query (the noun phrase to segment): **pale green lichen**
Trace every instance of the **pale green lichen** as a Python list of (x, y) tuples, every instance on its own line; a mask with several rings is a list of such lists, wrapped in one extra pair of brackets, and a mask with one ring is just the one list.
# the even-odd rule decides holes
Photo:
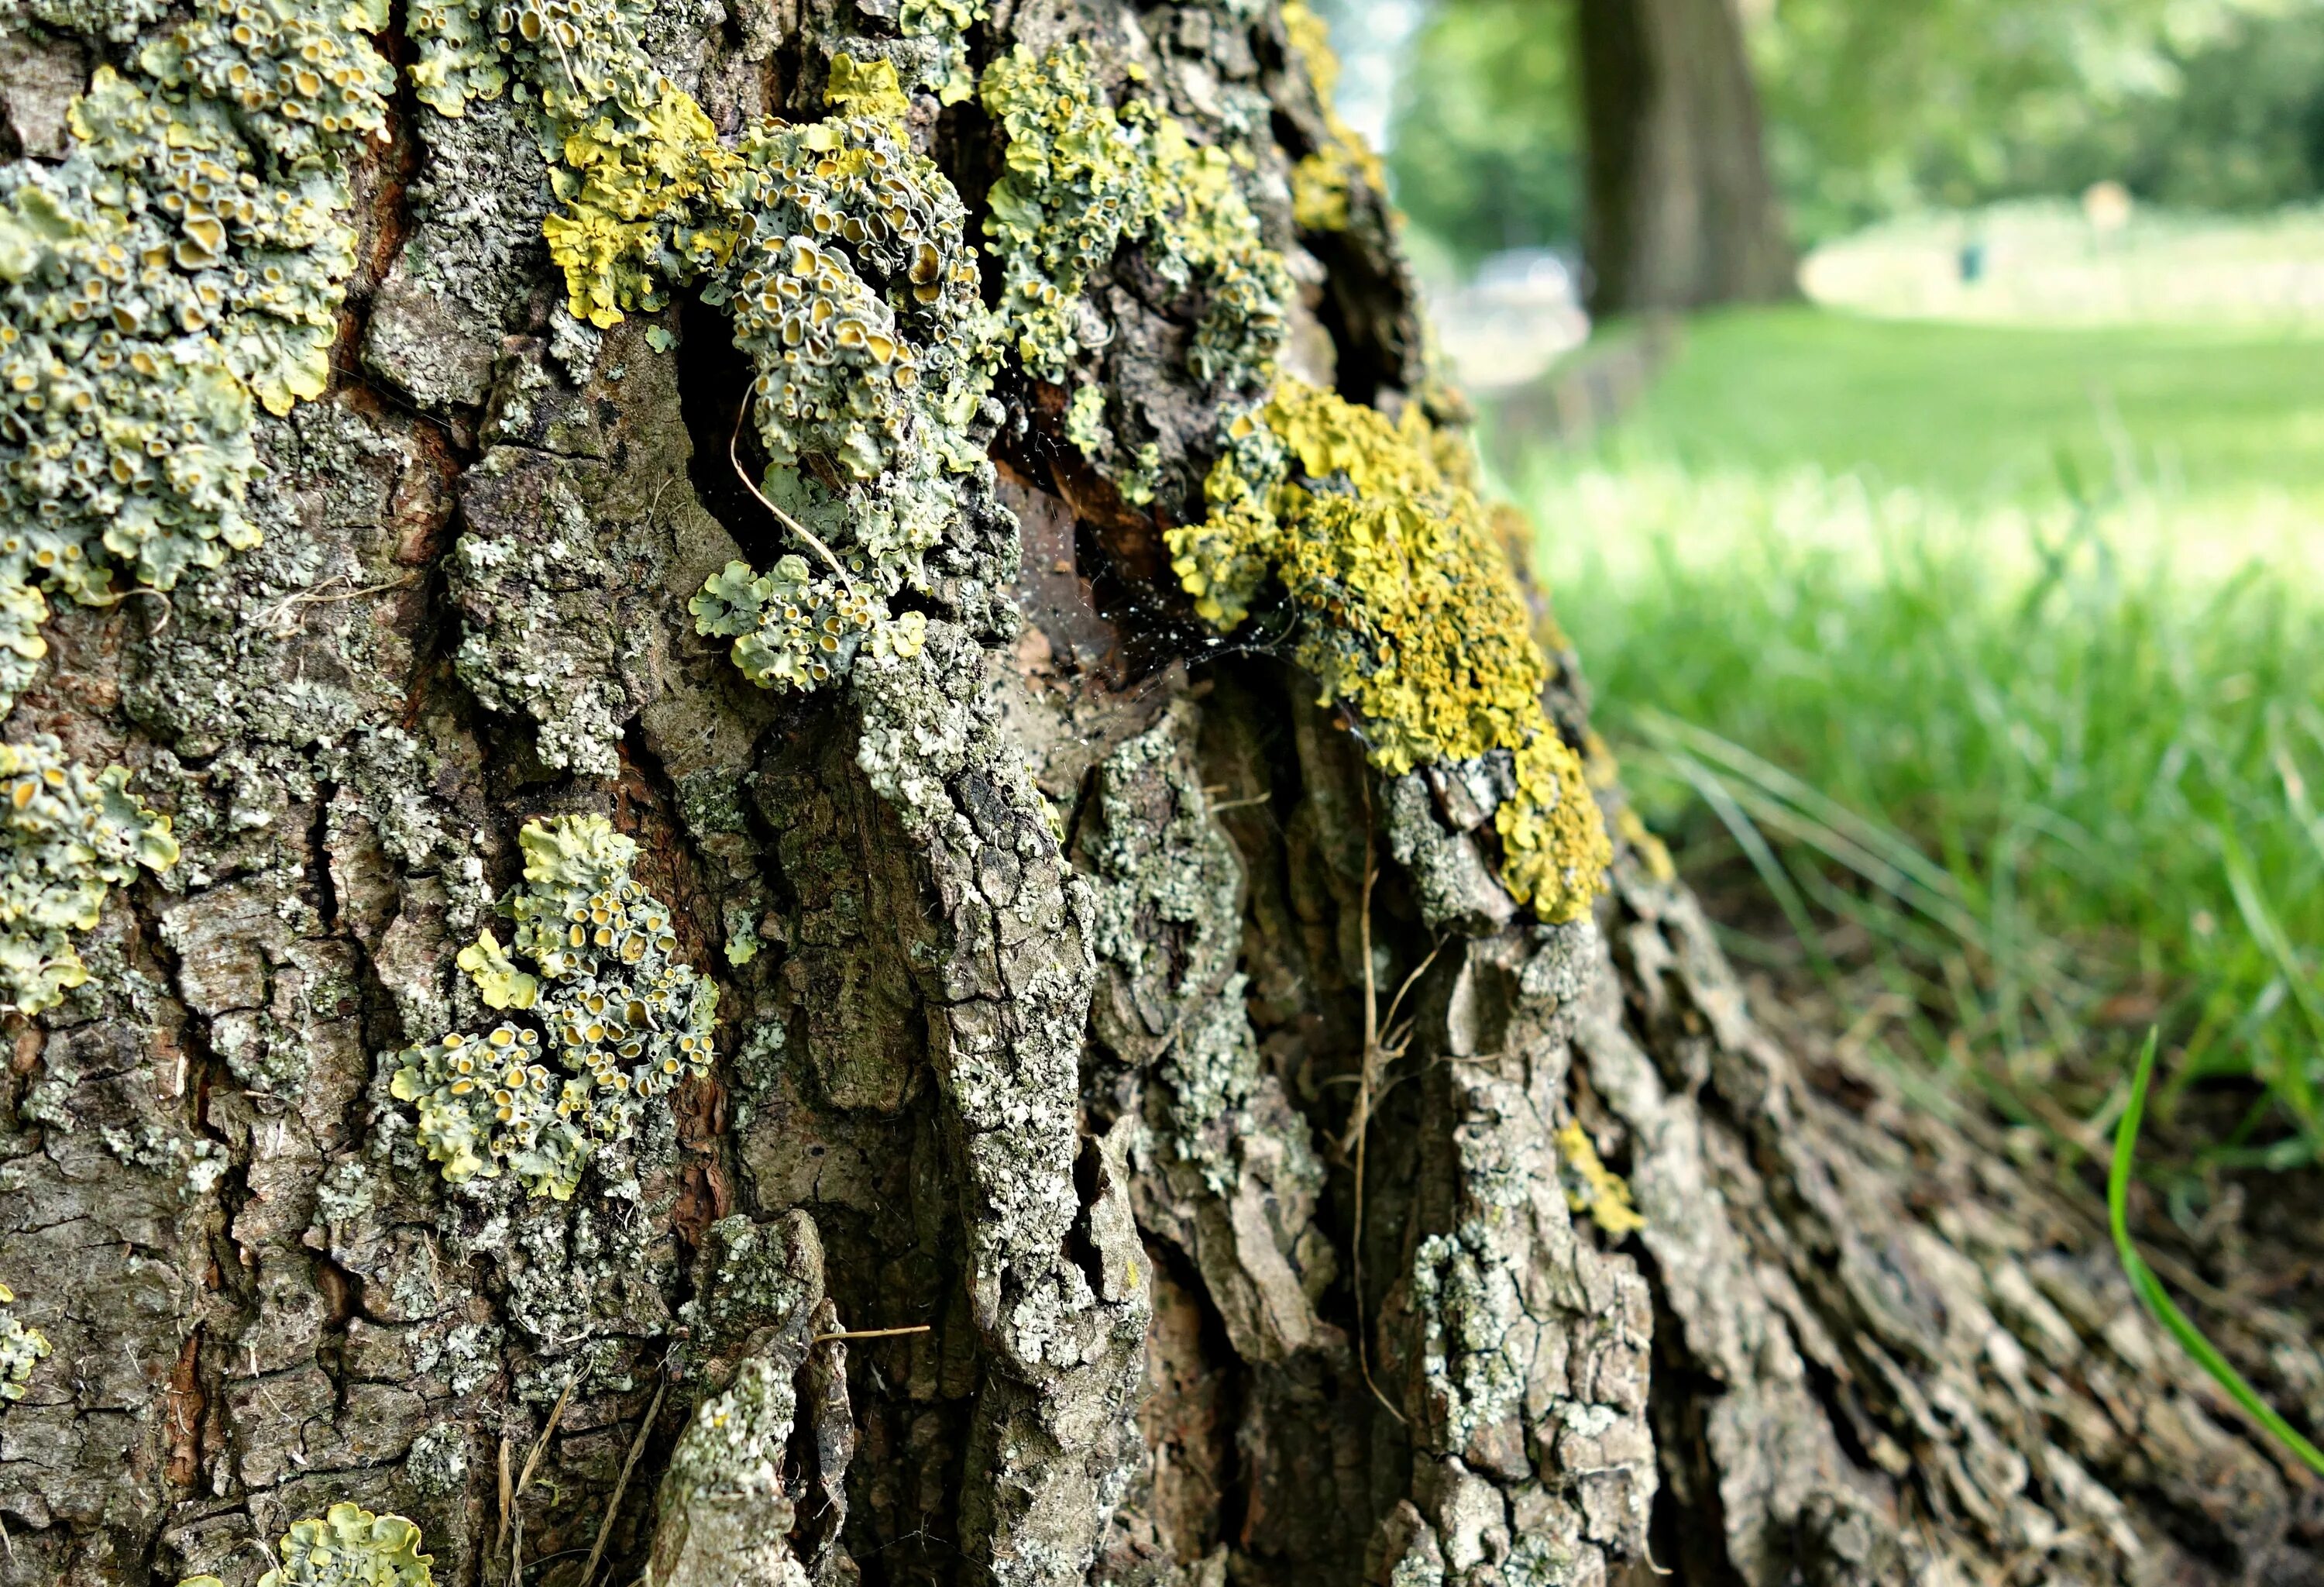
[(20, 0), (22, 14), (49, 27), (67, 32), (116, 41), (127, 41), (167, 9), (164, 0)]
[[(757, 368), (749, 411), (770, 466), (764, 492), (817, 558), (787, 558), (765, 576), (737, 563), (712, 580), (693, 604), (700, 632), (733, 639), (736, 662), (761, 686), (811, 687), (844, 670), (862, 641), (905, 655), (918, 648), (919, 618), (890, 609), (899, 590), (928, 586), (925, 559), (956, 517), (957, 480), (988, 466), (964, 431), (990, 385), (994, 323), (978, 295), (979, 271), (964, 235), (965, 212), (949, 182), (912, 145), (901, 120), (908, 104), (894, 64), (835, 57), (825, 97), (835, 114), (807, 126), (761, 120), (728, 148), (694, 99), (654, 71), (625, 7), (530, 0), (493, 10), (489, 31), (510, 75), (540, 100), (559, 210), (543, 225), (552, 260), (565, 272), (572, 314), (602, 328), (665, 306), (674, 287), (690, 285), (733, 318), (735, 342)], [(415, 25), (428, 91), (448, 104), (479, 88), (478, 45), (466, 27), (482, 11), (446, 3)]]
[(350, 1502), (333, 1504), (323, 1516), (295, 1521), (278, 1543), (279, 1565), (259, 1577), (256, 1587), (430, 1587), (432, 1557), (419, 1551), (421, 1535), (415, 1523), (399, 1515), (376, 1515)]
[(66, 759), (59, 739), (41, 734), (22, 743), (0, 743), (0, 1006), (30, 1015), (57, 1004), (66, 990), (87, 982), (89, 974), (68, 935), (95, 927), (110, 885), (129, 882), (141, 864), (158, 872), (175, 863), (179, 852), (169, 817), (148, 809), (127, 791), (128, 770), (115, 766), (97, 774)]
[[(309, 12), (276, 0), (205, 0), (193, 19), (140, 53), (143, 81), (103, 66), (69, 115), (73, 148), (60, 164), (22, 161), (0, 170), (0, 586), (49, 583), (88, 603), (111, 600), (116, 565), (138, 581), (166, 590), (189, 567), (212, 567), (257, 539), (240, 509), (255, 462), (249, 434), (253, 399), (277, 414), (324, 390), (343, 289), (355, 263), (346, 187), (330, 155), (383, 126), (389, 69), (362, 33), (385, 22), (378, 0)], [(17, 632), (32, 609), (23, 595), (8, 596), (10, 651), (32, 660)]]
[(1415, 406), (1399, 424), (1323, 390), (1286, 379), (1261, 411), (1231, 426), (1231, 444), (1205, 481), (1210, 517), (1166, 533), (1175, 568), (1203, 617), (1224, 632), (1240, 626), (1265, 589), (1277, 587), (1299, 618), (1291, 653), (1320, 682), (1323, 699), (1355, 712), (1372, 763), (1392, 775), (1504, 750), (1513, 756), (1516, 793), (1495, 810), (1504, 886), (1547, 921), (1578, 919), (1602, 890), (1611, 848), (1578, 755), (1549, 721), (1540, 700), (1549, 673), (1501, 534), (1472, 488), (1465, 444), (1432, 428)]
[(49, 1341), (36, 1329), (26, 1327), (12, 1313), (15, 1296), (5, 1285), (0, 1285), (0, 1403), (22, 1400), (32, 1372), (39, 1361), (52, 1353)]
[(987, 10), (982, 0), (902, 0), (898, 18), (899, 32), (920, 45), (925, 63), (916, 74), (914, 85), (933, 90), (941, 103), (948, 105), (965, 101), (974, 94), (974, 78), (968, 67), (965, 31), (986, 19)]
[(1439, 1406), (1448, 1448), (1462, 1449), (1478, 1431), (1511, 1420), (1523, 1406), (1527, 1380), (1521, 1352), (1506, 1335), (1509, 1319), (1525, 1316), (1517, 1274), (1498, 1250), (1489, 1232), (1472, 1223), (1452, 1234), (1429, 1235), (1415, 1250), (1410, 1284), (1412, 1305), (1423, 1325), (1422, 1373)]
[(717, 988), (679, 959), (669, 912), (630, 874), (637, 846), (600, 817), (570, 817), (529, 823), (520, 834), (525, 880), (506, 902), (515, 923), (512, 948), (534, 966), (522, 970), (488, 929), (457, 960), (488, 1006), (528, 1012), (532, 1023), (503, 1022), (482, 1038), (457, 1033), (404, 1050), (391, 1086), (393, 1096), (417, 1105), (419, 1139), (451, 1184), (510, 1171), (531, 1195), (568, 1199), (598, 1146), (632, 1138), (645, 1103), (665, 1096), (686, 1076), (708, 1074)]
[[(385, 0), (197, 0), (189, 16), (136, 52), (130, 73), (102, 65), (68, 115), (71, 145), (60, 162), (18, 161), (0, 170), (0, 715), (11, 709), (45, 653), (46, 586), (92, 605), (122, 599), (122, 578), (161, 590), (258, 540), (241, 507), (258, 465), (251, 437), (254, 401), (277, 415), (323, 392), (355, 245), (339, 154), (356, 142), (383, 135), (392, 71), (364, 36), (386, 26)], [(108, 887), (176, 859), (168, 823), (127, 796), (124, 769), (94, 773), (66, 761), (54, 738), (0, 751), (12, 798), (0, 893), (0, 990), (20, 1012), (44, 1010), (88, 976), (67, 934), (94, 926)], [(131, 4), (85, 15), (78, 5), (36, 6), (48, 22), (124, 40), (154, 8)]]
[(1076, 43), (1037, 54), (1022, 45), (984, 70), (981, 101), (1006, 134), (1005, 170), (991, 192), (984, 230), (1003, 270), (1001, 307), (1015, 352), (1029, 373), (1059, 383), (1085, 350), (1082, 295), (1089, 277), (1107, 265), (1123, 243), (1141, 243), (1155, 271), (1172, 286), (1199, 291), (1204, 301), (1187, 363), (1197, 378), (1235, 389), (1263, 390), (1282, 344), (1292, 281), (1281, 257), (1266, 245), (1238, 180), (1249, 155), (1194, 143), (1176, 119), (1136, 98), (1117, 111), (1093, 83), (1088, 52)]

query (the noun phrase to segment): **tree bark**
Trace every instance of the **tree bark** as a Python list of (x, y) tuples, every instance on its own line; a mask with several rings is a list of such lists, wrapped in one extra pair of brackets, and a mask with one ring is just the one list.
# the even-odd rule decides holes
[[(1208, 637), (1167, 579), (1161, 515), (1194, 512), (1216, 401), (1185, 370), (1189, 317), (1127, 247), (1094, 289), (1106, 387), (1159, 438), (1158, 504), (1129, 503), (1069, 445), (1056, 388), (1003, 382), (993, 503), (964, 506), (1022, 551), (1004, 602), (958, 582), (933, 592), (927, 696), (759, 691), (696, 629), (687, 602), (731, 558), (770, 562), (786, 542), (730, 460), (748, 375), (715, 308), (687, 302), (587, 335), (567, 314), (540, 238), (550, 200), (539, 143), (506, 97), (444, 116), (401, 92), (385, 147), (355, 166), (358, 268), (325, 394), (255, 421), (259, 544), (158, 599), (60, 607), (7, 736), (55, 732), (82, 761), (128, 764), (184, 849), (162, 879), (116, 890), (79, 947), (92, 978), (14, 1031), (0, 1182), (0, 1273), (52, 1349), (0, 1420), (0, 1582), (254, 1582), (290, 1525), (344, 1501), (417, 1522), (438, 1583), (1578, 1583), (1649, 1581), (1649, 1559), (1702, 1583), (2312, 1582), (2324, 1569), (2318, 1488), (2272, 1458), (2138, 1312), (2096, 1230), (1992, 1149), (1802, 1037), (1811, 1065), (1754, 1019), (1698, 909), (1602, 776), (1616, 884), (1591, 918), (1533, 924), (1492, 878), (1490, 780), (1444, 768), (1388, 778), (1284, 660)], [(608, 817), (687, 963), (718, 984), (717, 1061), (593, 1159), (570, 1199), (529, 1196), (512, 1176), (447, 1186), (395, 1088), (399, 1049), (499, 1020), (455, 962), (519, 877), (528, 821)], [(1074, 35), (1206, 138), (1251, 140), (1262, 223), (1302, 281), (1286, 366), (1396, 408), (1429, 388), (1413, 292), (1379, 196), (1358, 190), (1344, 232), (1296, 233), (1287, 172), (1335, 135), (1273, 7), (1001, 5), (970, 34), (977, 60)], [(728, 134), (766, 112), (815, 119), (830, 57), (891, 36), (886, 8), (746, 1), (656, 14), (658, 60)], [(914, 134), (974, 206), (998, 166), (982, 117), (921, 98)], [(2237, 1347), (2277, 1391), (2324, 1379), (2312, 1340), (2264, 1315)], [(129, 44), (28, 30), (68, 97)], [(1546, 705), (1570, 743), (1591, 743), (1577, 660), (1557, 654)], [(45, 126), (31, 76), (8, 84), (13, 125)]]
[(1724, 303), (1776, 300), (1794, 295), (1794, 257), (1766, 165), (1759, 106), (1739, 15), (1732, 0), (1577, 0), (1574, 17), (1585, 183), (1585, 247), (1591, 309), (1600, 315), (1687, 309)]

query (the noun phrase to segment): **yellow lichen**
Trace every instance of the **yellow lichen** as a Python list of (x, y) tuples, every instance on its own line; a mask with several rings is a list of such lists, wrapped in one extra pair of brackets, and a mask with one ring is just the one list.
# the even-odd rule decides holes
[(1360, 134), (1341, 116), (1333, 103), (1341, 68), (1324, 20), (1301, 0), (1288, 0), (1281, 11), (1293, 50), (1303, 60), (1320, 103), (1328, 137), (1324, 146), (1304, 156), (1295, 167), (1292, 178), (1295, 221), (1304, 232), (1340, 232), (1350, 225), (1352, 196), (1360, 189), (1384, 196), (1387, 190), (1384, 165)]
[(1223, 632), (1238, 627), (1268, 588), (1277, 586), (1296, 615), (1292, 656), (1318, 679), (1323, 697), (1355, 713), (1373, 763), (1391, 774), (1504, 751), (1513, 757), (1517, 793), (1495, 811), (1504, 885), (1545, 920), (1569, 920), (1582, 916), (1602, 888), (1611, 849), (1577, 754), (1548, 720), (1540, 703), (1549, 668), (1530, 631), (1530, 614), (1510, 564), (1471, 482), (1466, 449), (1409, 407), (1401, 423), (1298, 381), (1285, 380), (1259, 413), (1238, 420), (1206, 484), (1210, 516), (1166, 533), (1175, 568), (1203, 617)]
[(5, 1285), (0, 1285), (0, 1402), (14, 1402), (23, 1398), (32, 1373), (39, 1361), (52, 1353), (51, 1344), (39, 1330), (26, 1327), (14, 1315), (14, 1294)]
[(1265, 243), (1238, 182), (1238, 156), (1224, 148), (1195, 144), (1179, 122), (1139, 99), (1116, 109), (1094, 86), (1087, 51), (1070, 43), (1038, 55), (1022, 45), (986, 69), (980, 98), (1006, 135), (1005, 170), (991, 192), (984, 229), (1003, 272), (1001, 308), (1016, 353), (1028, 372), (1060, 383), (1082, 352), (1081, 295), (1089, 276), (1108, 263), (1123, 242), (1143, 242), (1156, 272), (1175, 286), (1200, 291), (1204, 300), (1188, 364), (1198, 377), (1233, 388), (1263, 389), (1282, 343), (1291, 280), (1282, 261)]
[(350, 1502), (331, 1505), (323, 1517), (297, 1520), (279, 1541), (279, 1564), (261, 1575), (255, 1587), (430, 1587), (432, 1557), (419, 1551), (421, 1535), (416, 1524), (400, 1515), (376, 1515)]
[(1560, 1129), (1554, 1138), (1564, 1166), (1573, 1181), (1567, 1190), (1568, 1204), (1573, 1211), (1587, 1211), (1601, 1230), (1618, 1238), (1644, 1228), (1646, 1221), (1635, 1207), (1629, 1185), (1603, 1164), (1590, 1137), (1578, 1121), (1571, 1121)]
[(531, 1194), (567, 1199), (598, 1144), (630, 1138), (644, 1102), (667, 1094), (685, 1075), (707, 1074), (717, 990), (678, 957), (670, 913), (629, 873), (637, 845), (602, 817), (571, 817), (528, 824), (520, 834), (526, 879), (507, 902), (516, 924), (512, 949), (533, 961), (535, 972), (523, 971), (488, 930), (457, 961), (489, 1007), (529, 1010), (538, 1027), (504, 1022), (481, 1038), (457, 1033), (404, 1050), (390, 1088), (394, 1097), (416, 1104), (418, 1138), (451, 1184), (512, 1170)]

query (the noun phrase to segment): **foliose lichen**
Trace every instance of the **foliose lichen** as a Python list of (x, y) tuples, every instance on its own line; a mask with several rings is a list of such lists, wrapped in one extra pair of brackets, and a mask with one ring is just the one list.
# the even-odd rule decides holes
[(670, 913), (630, 874), (637, 845), (599, 817), (567, 817), (529, 823), (520, 834), (525, 880), (504, 904), (516, 924), (512, 946), (504, 947), (488, 928), (456, 961), (488, 1006), (527, 1012), (531, 1023), (503, 1022), (482, 1038), (457, 1033), (404, 1050), (391, 1086), (394, 1097), (417, 1104), (419, 1138), (450, 1184), (512, 1171), (530, 1194), (567, 1200), (597, 1147), (632, 1136), (646, 1103), (667, 1095), (684, 1076), (708, 1074), (717, 987), (678, 958)]
[(258, 536), (240, 509), (256, 463), (249, 436), (253, 400), (276, 414), (322, 392), (354, 247), (338, 152), (383, 129), (391, 69), (364, 35), (386, 25), (385, 0), (313, 6), (280, 0), (200, 0), (190, 20), (144, 46), (134, 78), (103, 66), (69, 115), (73, 147), (60, 164), (20, 161), (0, 170), (0, 521), (1, 685), (11, 702), (42, 650), (32, 628), (46, 612), (36, 582), (94, 604), (115, 600), (115, 573), (166, 590), (189, 568), (214, 567)]
[(422, 1535), (414, 1522), (397, 1515), (376, 1515), (350, 1502), (333, 1504), (323, 1516), (295, 1521), (279, 1542), (280, 1564), (259, 1577), (257, 1587), (430, 1587), (432, 1556), (418, 1552)]
[(49, 1341), (36, 1329), (27, 1327), (13, 1315), (14, 1293), (5, 1285), (0, 1285), (0, 1402), (12, 1403), (23, 1399), (32, 1373), (39, 1361), (52, 1353)]
[[(383, 136), (392, 70), (365, 36), (387, 26), (386, 0), (195, 0), (189, 15), (137, 51), (125, 72), (105, 64), (67, 115), (71, 146), (60, 162), (20, 161), (0, 169), (0, 715), (11, 710), (45, 654), (46, 588), (96, 606), (123, 599), (122, 578), (159, 591), (258, 540), (241, 508), (258, 466), (251, 438), (254, 402), (276, 415), (323, 392), (355, 244), (340, 156), (359, 141)], [(38, 1012), (88, 977), (66, 933), (94, 926), (108, 886), (176, 860), (168, 823), (127, 795), (124, 769), (95, 773), (66, 761), (53, 737), (0, 749), (0, 773), (11, 789), (0, 899), (0, 989), (18, 1011)], [(42, 22), (125, 42), (160, 10), (141, 2), (100, 7), (51, 0), (32, 8)]]
[(1022, 45), (985, 69), (981, 101), (1006, 134), (1005, 170), (989, 195), (984, 231), (1002, 269), (1002, 312), (1015, 354), (1032, 374), (1062, 384), (1088, 345), (1082, 295), (1090, 275), (1107, 265), (1123, 243), (1142, 243), (1154, 271), (1175, 287), (1199, 291), (1204, 301), (1187, 362), (1196, 377), (1232, 391), (1263, 391), (1282, 345), (1292, 282), (1282, 258), (1264, 244), (1257, 219), (1238, 184), (1238, 168), (1250, 163), (1247, 153), (1194, 143), (1176, 119), (1138, 98), (1117, 110), (1094, 84), (1087, 50), (1071, 42), (1038, 54)]
[(1400, 421), (1288, 378), (1256, 416), (1239, 421), (1206, 481), (1207, 519), (1166, 531), (1175, 569), (1202, 617), (1223, 632), (1240, 626), (1272, 581), (1298, 617), (1291, 653), (1320, 683), (1322, 698), (1356, 713), (1372, 763), (1391, 775), (1505, 749), (1513, 756), (1517, 792), (1494, 812), (1503, 852), (1499, 876), (1512, 895), (1553, 923), (1580, 918), (1601, 890), (1612, 851), (1577, 752), (1560, 736), (1540, 703), (1549, 671), (1499, 534), (1475, 492), (1464, 442), (1435, 429), (1414, 404)]
[(933, 90), (941, 104), (950, 105), (965, 101), (974, 94), (974, 78), (968, 67), (965, 31), (986, 19), (988, 13), (982, 0), (902, 0), (898, 15), (898, 28), (907, 40), (915, 42), (918, 69), (914, 73), (913, 85)]
[(1281, 13), (1292, 48), (1304, 62), (1322, 108), (1327, 140), (1323, 146), (1301, 158), (1291, 173), (1295, 223), (1303, 232), (1343, 232), (1351, 223), (1352, 196), (1360, 189), (1383, 196), (1388, 191), (1383, 163), (1360, 134), (1344, 120), (1334, 106), (1341, 68), (1324, 19), (1301, 0), (1287, 0)]
[(60, 742), (51, 734), (35, 734), (23, 743), (0, 743), (0, 788), (6, 801), (0, 812), (0, 1006), (30, 1015), (56, 1005), (66, 990), (87, 982), (89, 973), (68, 934), (95, 927), (110, 885), (131, 881), (140, 864), (159, 872), (176, 862), (179, 853), (168, 817), (145, 808), (127, 789), (128, 770), (116, 766), (97, 773), (66, 759)]
[[(693, 604), (700, 632), (733, 639), (735, 661), (761, 686), (810, 688), (844, 671), (862, 641), (904, 655), (918, 647), (922, 619), (890, 610), (899, 590), (927, 587), (927, 557), (954, 521), (957, 478), (990, 466), (964, 432), (990, 385), (994, 323), (982, 301), (962, 204), (947, 180), (912, 147), (902, 120), (908, 103), (894, 63), (835, 57), (825, 97), (835, 114), (807, 126), (760, 120), (728, 148), (695, 100), (652, 69), (632, 6), (543, 0), (493, 7), (447, 0), (414, 22), (423, 89), (441, 109), (512, 81), (538, 99), (558, 209), (543, 226), (552, 259), (565, 272), (572, 314), (601, 328), (667, 305), (672, 288), (690, 285), (732, 317), (735, 342), (757, 370), (748, 409), (770, 466), (764, 491), (816, 561), (788, 557), (763, 577), (739, 562), (712, 579)], [(966, 25), (967, 6), (914, 9), (911, 28)]]

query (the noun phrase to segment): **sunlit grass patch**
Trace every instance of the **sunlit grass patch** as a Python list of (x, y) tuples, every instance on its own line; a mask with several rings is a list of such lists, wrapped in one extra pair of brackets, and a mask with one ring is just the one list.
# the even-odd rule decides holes
[(1925, 491), (1875, 491), (1809, 465), (1775, 475), (1695, 470), (1633, 454), (1627, 466), (1553, 466), (1531, 488), (1558, 613), (1586, 660), (1600, 717), (1650, 815), (1714, 894), (1756, 881), (1772, 934), (1738, 934), (1735, 946), (1824, 978), (1891, 1050), (1989, 1090), (2008, 1111), (2077, 1151), (2093, 1148), (2125, 1102), (2129, 1054), (2150, 1020), (2161, 1024), (2174, 1093), (2209, 1078), (2252, 1081), (2248, 1114), (2209, 1143), (2214, 1161), (2308, 1162), (2324, 1140), (2324, 995), (2316, 980), (2324, 930), (2324, 586), (2285, 567), (2306, 515), (2286, 497), (2196, 558), (2170, 544), (2174, 498), (2141, 483), (2052, 487), (2046, 504), (2023, 494), (1963, 509)]

